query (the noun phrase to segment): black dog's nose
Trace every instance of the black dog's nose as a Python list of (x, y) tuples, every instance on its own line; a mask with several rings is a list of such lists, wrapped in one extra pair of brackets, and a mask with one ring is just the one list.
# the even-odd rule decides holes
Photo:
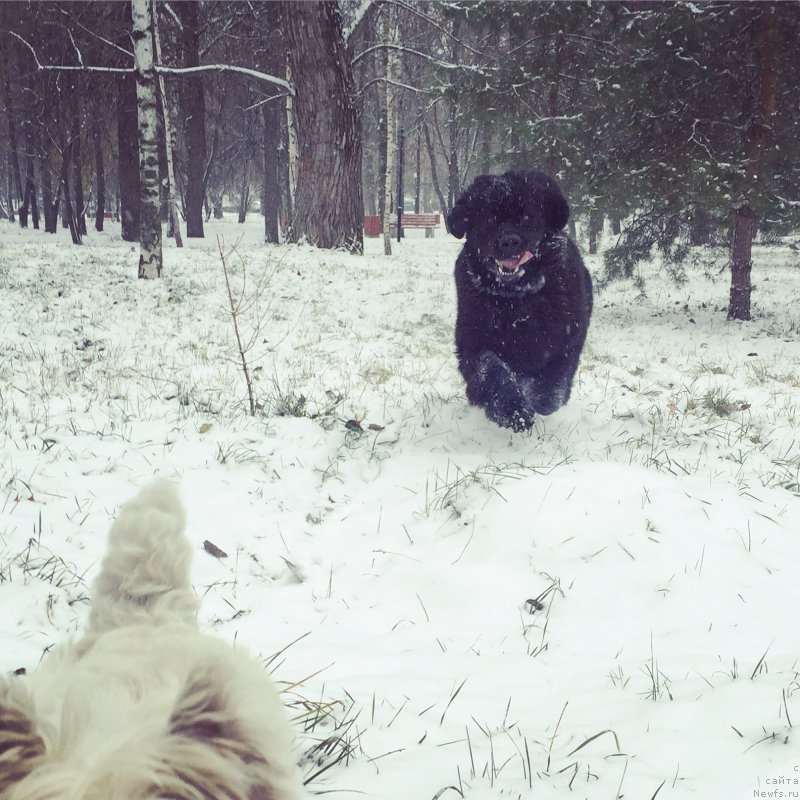
[(522, 237), (515, 233), (507, 232), (500, 235), (498, 239), (498, 247), (501, 255), (507, 255), (511, 256), (518, 255), (522, 249)]

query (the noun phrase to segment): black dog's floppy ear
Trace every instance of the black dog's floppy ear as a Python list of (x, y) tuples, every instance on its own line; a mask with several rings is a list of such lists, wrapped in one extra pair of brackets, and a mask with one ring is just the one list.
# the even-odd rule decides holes
[(562, 230), (566, 225), (570, 215), (570, 208), (568, 203), (556, 181), (544, 173), (540, 172), (529, 172), (526, 177), (528, 182), (538, 186), (544, 195), (542, 205), (544, 217), (547, 224), (552, 230)]
[(448, 230), (450, 234), (459, 239), (463, 238), (469, 226), (470, 216), (470, 198), (468, 193), (465, 193), (460, 196), (455, 205), (449, 213), (446, 221)]

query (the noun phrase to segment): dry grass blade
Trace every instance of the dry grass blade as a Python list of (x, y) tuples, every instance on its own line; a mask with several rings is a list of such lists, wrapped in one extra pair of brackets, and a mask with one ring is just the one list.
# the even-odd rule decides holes
[(618, 753), (621, 752), (620, 747), (619, 740), (616, 732), (610, 729), (607, 729), (599, 732), (590, 737), (569, 753), (568, 752), (567, 757), (571, 756), (589, 744), (605, 734), (611, 734), (614, 738), (616, 748)]
[(651, 800), (655, 800), (661, 789), (665, 784), (666, 783), (666, 779), (664, 779), (651, 797)]
[(750, 677), (752, 681), (760, 670), (765, 660), (767, 654), (772, 646), (773, 642), (770, 642), (766, 649), (757, 663)]
[(465, 678), (451, 696), (441, 716), (440, 721), (440, 725), (442, 724), (445, 716), (449, 708), (458, 695), (465, 684), (468, 678)]

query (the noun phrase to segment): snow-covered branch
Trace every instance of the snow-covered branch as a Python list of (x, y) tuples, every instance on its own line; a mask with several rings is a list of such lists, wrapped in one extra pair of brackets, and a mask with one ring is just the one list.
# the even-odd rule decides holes
[[(284, 90), (284, 94), (294, 94), (293, 88), (286, 80), (252, 69), (226, 64), (212, 64), (190, 67), (175, 67), (163, 65), (154, 65), (155, 71), (161, 75), (188, 75), (209, 72), (224, 73), (229, 72), (246, 75), (255, 79), (273, 84)], [(75, 65), (49, 65), (41, 63), (33, 46), (25, 39), (12, 31), (6, 32), (27, 47), (32, 55), (38, 70), (45, 71), (80, 72), (92, 72), (126, 74), (135, 73), (135, 67), (109, 67), (83, 64)]]
[(387, 0), (400, 8), (422, 19), (434, 28), (466, 50), (485, 58), (485, 53), (473, 47), (462, 39), (456, 36), (449, 30), (434, 19), (431, 15), (412, 5), (402, 0)]
[(379, 43), (369, 47), (354, 56), (351, 63), (354, 65), (367, 55), (373, 52), (386, 49), (399, 51), (401, 53), (416, 56), (430, 62), (436, 66), (445, 69), (460, 69), (466, 65), (447, 62), (433, 57), (429, 54), (407, 47), (390, 43)]
[(348, 46), (351, 38), (357, 29), (363, 24), (370, 7), (374, 4), (374, 0), (363, 0), (355, 11), (352, 18), (344, 28), (343, 33), (344, 46)]
[(87, 65), (44, 65), (39, 61), (37, 53), (31, 44), (25, 39), (13, 31), (7, 30), (6, 33), (21, 42), (30, 52), (39, 71), (63, 71), (86, 72), (127, 73), (134, 73), (134, 67), (125, 68), (93, 66)]
[(191, 67), (175, 67), (160, 65), (156, 65), (155, 70), (160, 74), (187, 75), (208, 72), (218, 72), (222, 73), (229, 72), (246, 75), (259, 80), (271, 83), (284, 89), (286, 94), (294, 94), (293, 88), (286, 80), (252, 69), (226, 64), (213, 64), (211, 65), (202, 65)]
[(390, 81), (384, 76), (378, 76), (359, 87), (358, 92), (359, 95), (364, 93), (370, 86), (380, 83), (385, 83), (390, 82), (393, 86), (416, 93), (430, 95), (432, 90), (428, 89), (424, 89), (394, 80)]

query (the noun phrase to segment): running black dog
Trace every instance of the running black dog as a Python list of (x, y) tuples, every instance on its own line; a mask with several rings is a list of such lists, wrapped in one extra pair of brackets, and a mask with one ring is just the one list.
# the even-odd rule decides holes
[(455, 274), (458, 307), (455, 339), (460, 370), (466, 382), (466, 395), (471, 404), (482, 407), (488, 417), (499, 425), (519, 431), (531, 428), (535, 414), (549, 415), (567, 402), (585, 339), (592, 310), (592, 281), (575, 244), (563, 233), (571, 209), (556, 182), (544, 173), (511, 171), (501, 175), (479, 175), (459, 199), (448, 217), (448, 230), (458, 238), (467, 237), (456, 263)]

